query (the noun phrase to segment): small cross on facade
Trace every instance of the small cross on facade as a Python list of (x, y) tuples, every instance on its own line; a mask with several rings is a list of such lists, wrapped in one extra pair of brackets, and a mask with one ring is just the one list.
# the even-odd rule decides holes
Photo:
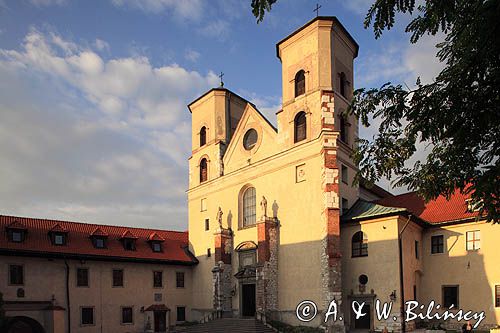
[(313, 11), (317, 12), (316, 13), (317, 18), (319, 15), (319, 9), (321, 8), (321, 4), (320, 6), (317, 2), (316, 7)]
[(222, 71), (219, 76), (220, 80), (220, 86), (222, 87), (224, 86), (223, 79), (224, 74)]

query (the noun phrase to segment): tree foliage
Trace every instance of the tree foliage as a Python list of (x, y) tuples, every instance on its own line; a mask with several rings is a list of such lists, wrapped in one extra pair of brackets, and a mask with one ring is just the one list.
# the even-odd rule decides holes
[(273, 4), (277, 2), (277, 0), (252, 0), (251, 2), (251, 6), (253, 15), (257, 18), (257, 23), (262, 22), (266, 12), (267, 10), (267, 12), (271, 10)]
[[(353, 156), (359, 167), (357, 180), (364, 178), (372, 183), (384, 177), (391, 179), (396, 186), (406, 186), (411, 190), (416, 190), (428, 201), (440, 195), (450, 196), (456, 189), (471, 194), (472, 201), (480, 207), (480, 213), (490, 221), (500, 223), (500, 0), (428, 0), (416, 4), (415, 0), (377, 0), (369, 9), (364, 22), (365, 28), (373, 27), (375, 38), (381, 37), (383, 31), (393, 28), (397, 13), (411, 15), (411, 20), (406, 29), (412, 43), (417, 43), (422, 36), (442, 33), (445, 37), (443, 42), (437, 45), (437, 56), (445, 67), (432, 82), (423, 84), (418, 77), (414, 88), (388, 83), (373, 89), (362, 88), (355, 90), (349, 111), (358, 116), (364, 126), (370, 126), (370, 118), (381, 120), (377, 133), (372, 140), (359, 140), (359, 145)], [(425, 144), (430, 151), (425, 159), (408, 166), (408, 160), (416, 153), (418, 144)], [(252, 1), (260, 4), (259, 21), (263, 18), (264, 9), (269, 9), (274, 1)]]

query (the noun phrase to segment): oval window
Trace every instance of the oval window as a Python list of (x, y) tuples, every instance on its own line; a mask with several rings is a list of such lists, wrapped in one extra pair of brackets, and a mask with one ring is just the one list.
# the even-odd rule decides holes
[(244, 148), (247, 150), (251, 150), (255, 145), (257, 143), (258, 135), (256, 130), (254, 129), (250, 129), (245, 133), (243, 141)]
[(363, 274), (359, 276), (359, 283), (362, 285), (366, 285), (368, 281), (368, 277), (365, 275)]

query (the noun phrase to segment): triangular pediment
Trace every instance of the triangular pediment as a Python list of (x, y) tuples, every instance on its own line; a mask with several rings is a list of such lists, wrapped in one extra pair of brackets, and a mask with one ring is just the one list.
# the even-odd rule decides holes
[[(277, 138), (277, 131), (269, 122), (250, 102), (246, 107), (228, 147), (223, 159), (225, 172), (229, 172), (240, 168), (248, 164), (249, 160), (253, 163), (272, 155), (277, 152), (275, 143)], [(245, 136), (250, 129), (257, 131), (257, 140), (254, 146), (250, 149), (245, 148), (244, 143)]]

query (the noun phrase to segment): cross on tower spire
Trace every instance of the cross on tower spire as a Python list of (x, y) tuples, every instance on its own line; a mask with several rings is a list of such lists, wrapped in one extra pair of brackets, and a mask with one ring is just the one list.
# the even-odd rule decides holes
[(317, 12), (316, 13), (317, 18), (319, 15), (319, 9), (321, 8), (321, 4), (320, 6), (317, 2), (316, 7), (313, 11)]
[(220, 80), (220, 87), (223, 87), (224, 86), (223, 79), (224, 74), (222, 71), (219, 76)]

